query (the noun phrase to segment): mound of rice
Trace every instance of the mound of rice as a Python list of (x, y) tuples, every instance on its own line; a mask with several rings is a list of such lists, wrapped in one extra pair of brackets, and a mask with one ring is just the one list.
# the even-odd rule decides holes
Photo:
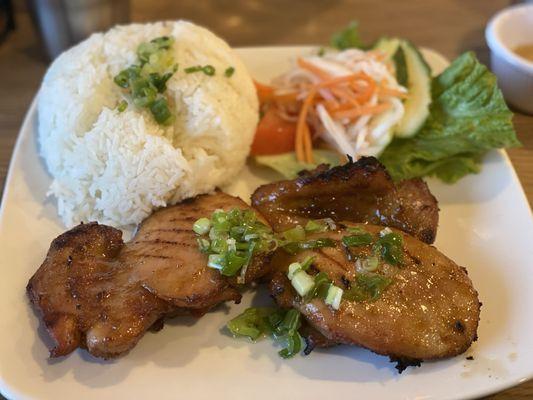
[[(38, 99), (39, 139), (42, 155), (54, 179), (49, 191), (57, 198), (58, 211), (67, 227), (83, 221), (95, 221), (120, 227), (139, 223), (155, 209), (201, 193), (206, 193), (234, 178), (247, 157), (258, 119), (258, 103), (252, 80), (242, 63), (225, 42), (207, 30), (187, 22), (179, 21), (148, 24), (135, 24), (117, 27), (105, 33), (96, 34), (56, 58), (45, 76)], [(121, 100), (121, 90), (112, 80), (118, 72), (136, 62), (136, 49), (139, 44), (165, 35), (174, 37), (173, 55), (180, 68), (167, 83), (166, 97), (170, 99), (176, 119), (172, 126), (159, 126), (150, 114), (131, 105), (122, 113), (115, 108)], [(215, 77), (201, 73), (184, 73), (185, 67), (209, 64), (216, 68)], [(225, 77), (223, 71), (230, 66), (236, 68), (232, 77)]]

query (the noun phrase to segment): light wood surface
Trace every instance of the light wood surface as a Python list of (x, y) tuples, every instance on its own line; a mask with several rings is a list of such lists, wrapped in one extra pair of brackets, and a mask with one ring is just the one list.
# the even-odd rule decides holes
[[(287, 44), (322, 44), (327, 42), (330, 35), (353, 19), (360, 21), (362, 34), (365, 39), (373, 40), (382, 35), (395, 35), (409, 38), (419, 45), (433, 48), (451, 59), (466, 50), (474, 50), (482, 61), (488, 63), (488, 52), (484, 38), (484, 28), (490, 16), (511, 2), (496, 0), (422, 0), (386, 1), (364, 0), (357, 1), (261, 0), (233, 1), (226, 0), (131, 0), (131, 20), (140, 22), (184, 18), (204, 25), (223, 37), (233, 46), (278, 45)], [(14, 143), (25, 113), (39, 85), (48, 64), (42, 46), (21, 1), (16, 2), (16, 18), (17, 28), (0, 47), (0, 190), (2, 191)], [(533, 117), (517, 113), (513, 120), (523, 147), (508, 151), (530, 203), (533, 199)], [(486, 398), (496, 400), (533, 398), (533, 380)]]

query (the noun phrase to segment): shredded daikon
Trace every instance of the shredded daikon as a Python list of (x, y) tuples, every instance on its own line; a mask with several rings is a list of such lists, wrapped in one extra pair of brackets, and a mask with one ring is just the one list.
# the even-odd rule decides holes
[[(407, 94), (406, 88), (398, 84), (394, 72), (394, 67), (388, 62), (383, 61), (384, 56), (378, 51), (363, 51), (356, 48), (343, 51), (330, 51), (321, 56), (309, 56), (300, 58), (294, 68), (273, 80), (273, 94), (279, 98), (290, 93), (297, 102), (312, 101), (311, 106), (305, 110), (305, 118), (308, 129), (304, 127), (296, 134), (296, 149), (304, 148), (304, 152), (300, 151), (300, 157), (306, 158), (305, 147), (301, 144), (310, 139), (304, 136), (313, 133), (315, 138), (319, 137), (343, 154), (349, 155), (355, 159), (364, 155), (379, 155), (392, 138), (393, 127), (403, 118), (404, 110), (402, 100)], [(282, 118), (293, 121), (297, 120), (302, 110), (291, 103), (286, 101), (277, 103)]]

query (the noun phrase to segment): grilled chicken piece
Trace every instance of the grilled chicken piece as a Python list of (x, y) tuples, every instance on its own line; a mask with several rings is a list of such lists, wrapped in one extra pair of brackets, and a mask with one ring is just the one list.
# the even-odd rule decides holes
[[(32, 304), (42, 313), (42, 319), (55, 344), (50, 353), (52, 357), (64, 356), (79, 347), (85, 347), (93, 355), (106, 358), (115, 357), (131, 349), (150, 327), (159, 325), (164, 318), (187, 313), (199, 316), (221, 302), (231, 300), (239, 303), (241, 297), (233, 280), (223, 276), (217, 271), (207, 267), (207, 256), (199, 252), (192, 226), (199, 217), (210, 216), (215, 209), (250, 208), (243, 201), (237, 198), (219, 192), (213, 195), (204, 195), (158, 211), (144, 221), (132, 241), (124, 245), (120, 230), (94, 223), (80, 225), (61, 235), (53, 241), (44, 262), (28, 283), (27, 292)], [(268, 263), (268, 257), (257, 255), (247, 271), (245, 282), (255, 280), (268, 271), (262, 267)]]
[[(366, 257), (370, 251), (369, 246), (350, 247), (348, 251), (340, 242), (343, 236), (351, 235), (344, 230), (311, 235), (310, 239), (328, 237), (337, 241), (337, 247), (303, 251), (293, 256), (281, 249), (276, 252), (272, 261), (275, 269), (270, 285), (270, 292), (282, 308), (294, 307), (300, 311), (310, 325), (324, 335), (326, 340), (321, 342), (315, 331), (314, 338), (316, 346), (327, 346), (333, 343), (359, 345), (400, 362), (400, 367), (425, 360), (449, 357), (463, 353), (477, 337), (477, 329), (480, 311), (480, 302), (465, 269), (459, 266), (432, 247), (402, 232), (404, 261), (399, 267), (381, 263), (376, 272), (392, 279), (392, 283), (385, 289), (377, 300), (350, 301), (343, 298), (339, 310), (334, 310), (318, 297), (307, 302), (297, 295), (286, 275), (289, 263), (302, 261), (309, 256), (316, 257), (308, 273), (313, 274), (323, 270), (336, 285), (346, 290), (352, 285), (356, 285), (358, 273), (355, 260), (359, 257)], [(361, 227), (376, 238), (383, 228), (375, 225), (349, 224)]]
[(252, 194), (252, 204), (268, 221), (276, 232), (282, 231), (290, 228), (296, 224), (304, 224), (308, 219), (331, 218), (336, 221), (348, 220), (395, 227), (414, 236), (427, 243), (434, 243), (438, 222), (438, 204), (425, 183), (419, 179), (406, 180), (395, 185), (383, 166), (373, 157), (364, 157), (355, 162), (350, 162), (345, 165), (328, 169), (326, 165), (319, 166), (316, 170), (305, 172), (295, 180), (277, 182), (261, 186)]

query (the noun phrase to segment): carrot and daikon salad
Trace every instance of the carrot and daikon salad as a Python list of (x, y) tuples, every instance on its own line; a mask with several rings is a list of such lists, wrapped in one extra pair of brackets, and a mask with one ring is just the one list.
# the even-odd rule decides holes
[(313, 148), (325, 144), (343, 155), (347, 155), (355, 159), (361, 156), (378, 155), (392, 138), (392, 129), (402, 118), (404, 114), (403, 100), (408, 96), (407, 89), (397, 82), (393, 63), (379, 50), (364, 51), (359, 49), (349, 49), (342, 51), (329, 51), (322, 55), (315, 55), (297, 58), (293, 68), (268, 84), (256, 82), (257, 91), (260, 100), (262, 116), (252, 148), (252, 155), (267, 155), (295, 151), (298, 162), (307, 163), (314, 163)]

